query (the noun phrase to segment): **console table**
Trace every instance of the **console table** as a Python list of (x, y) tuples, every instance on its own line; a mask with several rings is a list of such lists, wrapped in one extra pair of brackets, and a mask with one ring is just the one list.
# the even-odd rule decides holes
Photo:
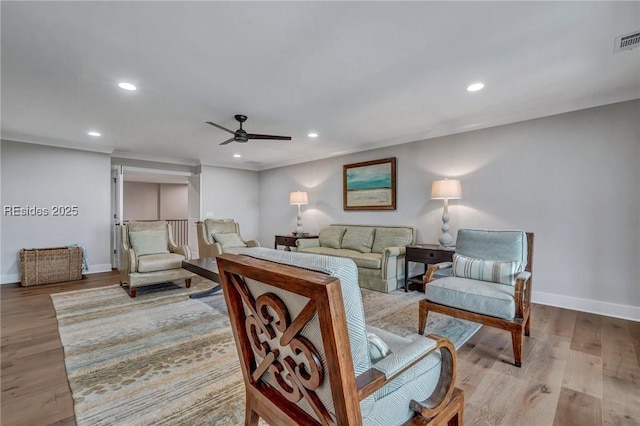
[(428, 265), (443, 262), (451, 262), (452, 260), (455, 249), (454, 247), (446, 248), (436, 244), (414, 244), (416, 245), (406, 247), (405, 264), (405, 284), (404, 289), (406, 293), (408, 290), (409, 283), (419, 285), (424, 291), (423, 282), (423, 277), (424, 273), (409, 278), (409, 262), (423, 263), (426, 272)]
[(297, 239), (314, 239), (318, 238), (318, 235), (314, 235), (304, 234), (301, 236), (291, 234), (289, 235), (275, 235), (274, 249), (277, 249), (278, 245), (285, 246), (285, 251), (291, 251), (291, 247), (295, 247)]

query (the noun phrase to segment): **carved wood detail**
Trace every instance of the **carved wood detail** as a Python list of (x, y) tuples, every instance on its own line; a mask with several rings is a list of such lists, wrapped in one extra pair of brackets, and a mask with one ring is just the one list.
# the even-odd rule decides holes
[[(290, 312), (283, 300), (274, 293), (264, 293), (254, 300), (245, 283), (239, 276), (234, 283), (238, 288), (249, 313), (245, 320), (245, 329), (255, 356), (256, 365), (250, 376), (255, 383), (262, 379), (267, 370), (274, 380), (270, 383), (280, 394), (293, 403), (297, 403), (304, 398), (319, 418), (332, 421), (330, 415), (315, 392), (324, 382), (324, 371), (318, 351), (310, 341), (299, 333), (315, 314), (315, 304), (309, 301), (297, 317), (292, 320)], [(304, 360), (298, 361), (289, 355), (285, 356), (283, 348), (288, 346), (295, 355)]]

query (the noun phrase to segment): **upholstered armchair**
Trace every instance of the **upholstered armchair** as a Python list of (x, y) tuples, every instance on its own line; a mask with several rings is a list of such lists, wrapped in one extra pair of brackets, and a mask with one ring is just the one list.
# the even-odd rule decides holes
[(120, 276), (120, 285), (128, 287), (130, 297), (136, 297), (137, 287), (185, 279), (185, 287), (189, 288), (194, 274), (182, 268), (182, 261), (191, 259), (191, 252), (187, 245), (177, 246), (173, 239), (171, 226), (164, 221), (153, 221), (149, 222), (132, 221), (122, 225), (122, 246)]
[(196, 222), (197, 230), (199, 254), (199, 258), (211, 257), (215, 257), (223, 253), (225, 249), (239, 247), (260, 247), (258, 240), (246, 240), (241, 237), (240, 233), (239, 224), (232, 219), (205, 219), (205, 222)]
[(226, 253), (216, 258), (245, 383), (246, 395), (246, 425), (257, 425), (260, 418), (273, 425), (340, 425), (461, 424), (464, 404), (462, 391), (454, 388), (457, 362), (455, 349), (449, 340), (437, 336), (417, 337), (412, 340), (366, 325), (355, 263), (351, 259), (260, 248), (236, 254)]
[[(444, 262), (430, 266), (424, 276), (426, 298), (419, 303), (419, 333), (423, 333), (429, 312), (436, 312), (476, 322), (506, 330), (511, 332), (515, 365), (520, 368), (522, 360), (523, 334), (530, 336), (532, 271), (534, 234), (522, 231), (506, 230), (482, 230), (460, 229), (457, 236), (456, 247), (452, 262)], [(437, 279), (433, 279), (435, 272), (446, 268), (451, 268), (450, 276)]]

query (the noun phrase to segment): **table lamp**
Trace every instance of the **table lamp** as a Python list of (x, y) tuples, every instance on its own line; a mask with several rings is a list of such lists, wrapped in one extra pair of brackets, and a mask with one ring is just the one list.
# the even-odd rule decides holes
[(444, 247), (451, 247), (453, 239), (449, 233), (449, 227), (448, 223), (449, 219), (448, 206), (448, 199), (461, 199), (461, 184), (459, 180), (454, 180), (444, 179), (435, 181), (432, 184), (431, 195), (431, 199), (444, 199), (444, 207), (442, 217), (443, 224), (441, 228), (442, 234), (439, 239), (440, 245)]
[(302, 236), (303, 232), (301, 216), (301, 211), (300, 206), (308, 204), (308, 197), (307, 192), (298, 191), (290, 193), (290, 205), (297, 205), (298, 210), (297, 217), (297, 221), (296, 236)]

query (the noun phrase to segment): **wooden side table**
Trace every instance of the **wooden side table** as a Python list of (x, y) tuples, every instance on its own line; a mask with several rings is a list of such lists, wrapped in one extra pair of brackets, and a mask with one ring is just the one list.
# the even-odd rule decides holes
[(318, 238), (318, 235), (314, 235), (304, 234), (301, 236), (291, 234), (287, 235), (275, 235), (274, 249), (277, 249), (278, 245), (285, 246), (285, 251), (291, 251), (291, 247), (295, 247), (297, 239), (314, 239)]
[(423, 263), (426, 272), (428, 265), (443, 262), (451, 262), (452, 260), (455, 249), (454, 247), (446, 248), (436, 244), (414, 244), (416, 245), (406, 247), (405, 264), (405, 285), (404, 289), (407, 293), (409, 284), (418, 284), (421, 288), (423, 285), (423, 277), (424, 273), (409, 278), (409, 262)]

